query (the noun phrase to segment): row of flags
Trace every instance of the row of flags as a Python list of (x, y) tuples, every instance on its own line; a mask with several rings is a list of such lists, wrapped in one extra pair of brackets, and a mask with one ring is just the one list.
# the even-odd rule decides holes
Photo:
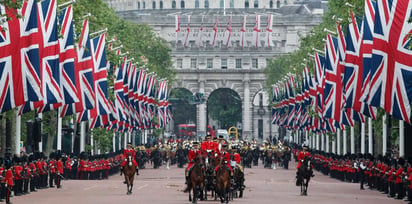
[(266, 28), (262, 29), (261, 26), (261, 14), (256, 14), (253, 28), (247, 29), (247, 17), (245, 14), (242, 18), (242, 27), (235, 29), (232, 26), (232, 16), (228, 16), (228, 21), (225, 28), (223, 30), (219, 25), (217, 18), (212, 28), (208, 28), (203, 25), (207, 17), (202, 15), (200, 26), (196, 26), (195, 33), (192, 25), (191, 24), (192, 15), (187, 15), (187, 22), (186, 29), (182, 29), (181, 20), (181, 15), (175, 15), (175, 24), (176, 42), (181, 41), (184, 46), (188, 48), (190, 41), (195, 41), (198, 47), (206, 46), (206, 42), (208, 42), (210, 46), (218, 46), (217, 42), (221, 42), (221, 46), (232, 47), (236, 41), (240, 42), (240, 46), (245, 47), (273, 47), (274, 45), (272, 38), (273, 26), (273, 15), (269, 13), (267, 16), (267, 21)]
[[(90, 128), (103, 127), (119, 130), (119, 131), (152, 128), (156, 124), (153, 120), (157, 114), (163, 114), (163, 119), (156, 122), (159, 128), (164, 127), (171, 117), (170, 107), (168, 103), (167, 81), (156, 79), (156, 75), (136, 66), (124, 54), (124, 59), (118, 67), (106, 60), (106, 51), (111, 50), (120, 55), (120, 49), (114, 50), (112, 42), (106, 47), (107, 30), (96, 32), (90, 35), (88, 19), (83, 21), (78, 45), (75, 41), (73, 14), (73, 6), (69, 5), (57, 13), (58, 8), (56, 0), (24, 1), (21, 9), (15, 10), (0, 5), (0, 12), (7, 15), (11, 18), (0, 25), (0, 114), (17, 107), (21, 114), (30, 111), (44, 112), (58, 109), (60, 117), (76, 114), (77, 122), (89, 121)], [(108, 70), (115, 70), (115, 98), (112, 102), (108, 96)], [(159, 104), (155, 99), (157, 93)], [(142, 56), (142, 61), (147, 62)], [(92, 38), (93, 34), (98, 36)]]
[(410, 105), (412, 97), (412, 55), (411, 44), (412, 24), (408, 22), (412, 15), (412, 3), (408, 0), (365, 0), (365, 14), (357, 19), (352, 12), (350, 22), (344, 31), (337, 21), (337, 32), (329, 31), (326, 37), (324, 51), (318, 51), (312, 57), (314, 62), (313, 67), (314, 73), (306, 66), (301, 75), (288, 74), (284, 80), (273, 85), (273, 94), (272, 123), (292, 129), (304, 129), (318, 131), (328, 131), (333, 132), (338, 128), (343, 129), (345, 125), (353, 126), (355, 121), (364, 122), (366, 116), (376, 120), (377, 108), (382, 108), (389, 114), (398, 119), (410, 123), (411, 113)]

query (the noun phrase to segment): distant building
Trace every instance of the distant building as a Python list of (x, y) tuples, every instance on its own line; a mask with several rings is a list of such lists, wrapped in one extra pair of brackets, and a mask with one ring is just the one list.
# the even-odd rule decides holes
[[(299, 47), (299, 40), (302, 36), (306, 36), (313, 27), (321, 23), (323, 13), (326, 8), (327, 1), (315, 0), (240, 0), (194, 0), (190, 1), (178, 0), (105, 0), (122, 18), (139, 23), (145, 23), (151, 26), (156, 33), (170, 43), (175, 68), (177, 72), (177, 81), (171, 88), (184, 88), (189, 90), (193, 93), (201, 91), (206, 99), (214, 91), (221, 88), (229, 88), (238, 93), (242, 101), (242, 123), (238, 126), (242, 128), (241, 135), (249, 139), (253, 137), (263, 140), (270, 136), (278, 136), (277, 126), (271, 125), (271, 107), (269, 107), (269, 96), (263, 89), (265, 85), (265, 77), (263, 70), (271, 59), (290, 53)], [(207, 104), (202, 104), (197, 106), (197, 122), (198, 134), (202, 136), (206, 134)]]

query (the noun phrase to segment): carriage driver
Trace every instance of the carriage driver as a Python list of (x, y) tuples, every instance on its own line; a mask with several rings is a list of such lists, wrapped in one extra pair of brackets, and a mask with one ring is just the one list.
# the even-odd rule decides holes
[[(308, 150), (308, 146), (306, 145), (304, 145), (302, 149), (303, 150), (298, 153), (298, 163), (296, 169), (297, 167), (296, 177), (297, 179), (298, 175), (299, 169), (302, 164), (303, 161), (306, 156), (311, 157), (311, 155), (309, 151)], [(314, 177), (313, 171), (311, 176)], [(313, 169), (313, 166), (312, 167)]]
[(132, 144), (130, 143), (128, 143), (126, 148), (123, 153), (123, 160), (121, 164), (121, 174), (123, 171), (124, 167), (126, 164), (127, 159), (126, 159), (129, 153), (131, 153), (132, 157), (132, 161), (133, 163), (136, 167), (136, 175), (139, 175), (139, 171), (137, 162), (135, 160), (135, 151), (132, 147)]
[(201, 152), (198, 148), (198, 142), (194, 141), (193, 143), (192, 141), (192, 149), (189, 151), (188, 156), (189, 162), (185, 172), (186, 182), (184, 183), (188, 185), (184, 191), (184, 192), (188, 192), (189, 190), (189, 181), (188, 183), (190, 172), (194, 164), (196, 156), (199, 154), (201, 154)]

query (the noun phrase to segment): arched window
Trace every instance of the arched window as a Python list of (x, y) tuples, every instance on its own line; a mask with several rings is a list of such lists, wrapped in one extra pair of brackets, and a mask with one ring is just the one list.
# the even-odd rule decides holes
[(224, 8), (224, 0), (220, 0), (220, 8)]
[(159, 4), (160, 9), (163, 9), (163, 1), (160, 1)]
[(140, 8), (140, 2), (137, 2), (137, 6), (139, 10)]
[(270, 8), (273, 8), (273, 0), (270, 0), (269, 5)]
[(249, 8), (249, 0), (245, 0), (245, 8)]
[(176, 1), (174, 0), (172, 2), (172, 9), (176, 9)]
[(143, 1), (143, 9), (145, 9), (145, 1)]
[(259, 4), (258, 0), (254, 0), (254, 8), (258, 8), (259, 6)]
[(181, 0), (181, 5), (180, 6), (183, 10), (185, 8), (185, 4), (184, 0)]
[(204, 8), (208, 9), (209, 7), (209, 1), (207, 0), (205, 0), (204, 4)]
[(278, 9), (279, 7), (280, 9), (280, 0), (277, 0), (276, 4)]
[(199, 0), (195, 0), (195, 8), (199, 8)]
[(152, 3), (152, 9), (156, 9), (156, 2), (154, 0)]

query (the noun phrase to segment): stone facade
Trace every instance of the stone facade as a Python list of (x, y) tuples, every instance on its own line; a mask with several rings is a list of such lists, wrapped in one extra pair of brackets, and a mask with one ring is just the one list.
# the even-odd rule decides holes
[[(193, 93), (201, 91), (206, 99), (214, 91), (220, 88), (229, 88), (238, 93), (242, 101), (242, 137), (265, 139), (271, 135), (278, 136), (277, 127), (271, 124), (271, 110), (269, 106), (268, 94), (264, 91), (265, 81), (265, 76), (263, 71), (269, 60), (288, 53), (298, 48), (300, 36), (306, 36), (312, 28), (321, 22), (323, 1), (315, 0), (297, 1), (292, 5), (293, 1), (288, 1), (286, 6), (283, 2), (278, 8), (270, 9), (268, 1), (258, 0), (258, 8), (250, 7), (246, 9), (241, 1), (235, 0), (236, 4), (231, 9), (230, 0), (223, 1), (228, 5), (223, 10), (219, 5), (219, 0), (209, 0), (209, 9), (202, 8), (204, 0), (199, 1), (199, 8), (192, 4), (197, 1), (185, 1), (185, 9), (176, 8), (172, 10), (171, 1), (163, 1), (163, 9), (150, 9), (146, 0), (145, 9), (120, 9), (122, 4), (130, 4), (127, 8), (136, 8), (136, 2), (141, 2), (140, 7), (143, 1), (107, 0), (108, 4), (112, 6), (122, 18), (139, 23), (145, 23), (151, 26), (156, 33), (170, 43), (172, 50), (172, 57), (177, 74), (177, 82), (172, 84), (172, 88), (184, 88), (189, 90)], [(206, 104), (197, 105), (197, 126), (199, 135), (204, 136), (206, 132), (207, 110)], [(261, 14), (261, 31), (259, 35), (258, 47), (254, 46), (253, 29), (255, 22), (256, 13)], [(273, 17), (272, 38), (273, 46), (265, 46), (265, 41), (268, 37), (266, 32), (267, 22), (270, 13)], [(245, 45), (241, 46), (241, 30), (244, 15), (246, 16)], [(230, 18), (232, 22), (232, 33), (228, 47), (225, 33)], [(176, 15), (180, 15), (180, 31), (176, 33)], [(215, 21), (219, 22), (217, 27), (216, 38), (214, 36)], [(190, 30), (188, 35), (187, 30), (189, 17), (190, 15)], [(180, 1), (176, 1), (176, 5), (180, 5)], [(211, 45), (214, 37), (215, 44)], [(203, 31), (199, 32), (202, 26)], [(159, 1), (155, 1), (157, 6)]]

